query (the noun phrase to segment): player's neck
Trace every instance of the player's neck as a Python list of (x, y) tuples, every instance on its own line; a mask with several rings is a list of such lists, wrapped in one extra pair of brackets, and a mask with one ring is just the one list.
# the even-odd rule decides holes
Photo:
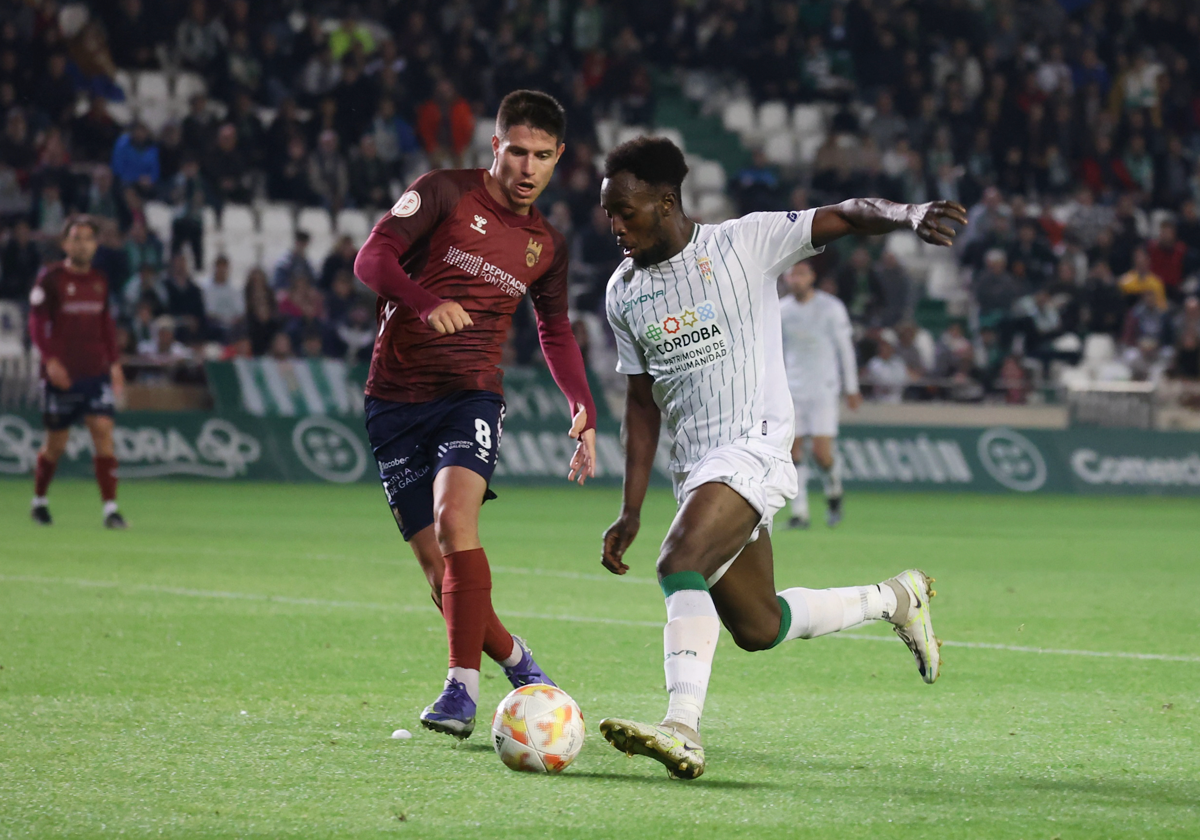
[(494, 173), (490, 170), (486, 170), (484, 179), (485, 183), (485, 188), (491, 197), (504, 208), (513, 214), (525, 216), (530, 214), (533, 205), (514, 205), (504, 191)]
[(668, 261), (681, 252), (690, 242), (693, 237), (697, 223), (681, 213), (672, 218), (670, 222), (664, 226), (666, 235), (660, 247), (647, 251), (640, 266), (644, 267)]
[(77, 263), (69, 259), (65, 259), (63, 265), (70, 273), (83, 274), (90, 272), (91, 267), (90, 263)]
[(815, 295), (815, 288), (810, 288), (806, 291), (802, 292), (798, 292), (794, 294), (795, 299), (800, 303), (807, 303), (811, 301)]

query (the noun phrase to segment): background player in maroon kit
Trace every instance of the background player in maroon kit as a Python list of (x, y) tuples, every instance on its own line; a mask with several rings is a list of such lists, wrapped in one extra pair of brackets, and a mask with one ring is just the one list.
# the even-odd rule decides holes
[(515, 310), (528, 291), (537, 315), (540, 342), (551, 373), (569, 401), (574, 422), (568, 434), (579, 440), (567, 477), (580, 483), (595, 470), (594, 408), (581, 355), (567, 316), (567, 244), (532, 205), (549, 181), (564, 148), (565, 117), (560, 103), (542, 92), (516, 90), (501, 102), (492, 143), (495, 156), (491, 169), (434, 171), (418, 179), (375, 227), (356, 260), (356, 274), (380, 296), (377, 305), (378, 332), (366, 389), (367, 428), (393, 517), (422, 565), (448, 627), (450, 668), (442, 695), (420, 715), (425, 727), (464, 738), (473, 732), (482, 651), (501, 664), (514, 686), (550, 680), (536, 664), (522, 640), (508, 633), (492, 609), (490, 570), (478, 535), (478, 518), (497, 459), (504, 413), (500, 358)]
[(96, 224), (85, 216), (68, 222), (62, 242), (65, 260), (44, 267), (31, 291), (30, 334), (42, 357), (42, 400), (46, 439), (38, 454), (31, 514), (34, 521), (47, 526), (52, 523), (46, 496), (58, 463), (68, 443), (71, 426), (83, 421), (93, 439), (95, 473), (103, 502), (104, 525), (109, 528), (126, 528), (126, 524), (117, 507), (117, 464), (113, 444), (113, 417), (115, 401), (125, 388), (110, 308), (107, 276), (91, 266), (97, 247)]

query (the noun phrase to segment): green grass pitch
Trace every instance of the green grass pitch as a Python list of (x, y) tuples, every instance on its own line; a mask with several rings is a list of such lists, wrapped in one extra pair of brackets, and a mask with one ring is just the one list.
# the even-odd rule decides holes
[[(617, 510), (618, 491), (592, 488), (504, 489), (482, 516), (498, 611), (583, 709), (590, 731), (580, 758), (560, 778), (517, 774), (500, 765), (486, 736), (490, 711), (508, 689), (497, 667), (486, 663), (479, 730), (462, 745), (419, 728), (416, 715), (438, 692), (446, 661), (444, 627), (375, 487), (125, 483), (121, 499), (132, 530), (104, 532), (94, 485), (61, 480), (50, 493), (56, 525), (41, 531), (28, 521), (29, 482), (0, 480), (0, 837), (62, 837), (767, 838), (1200, 838), (1200, 503), (1187, 500), (849, 494), (843, 527), (775, 534), (779, 586), (872, 583), (914, 564), (938, 577), (934, 614), (946, 662), (937, 685), (923, 685), (907, 651), (880, 626), (750, 655), (722, 638), (704, 719), (710, 770), (696, 783), (669, 782), (659, 764), (618, 755), (598, 734), (596, 723), (609, 714), (656, 720), (665, 708), (661, 662), (662, 599), (653, 577), (653, 557), (674, 508), (666, 492), (651, 494), (628, 580), (612, 579), (598, 564), (599, 535)], [(415, 732), (410, 742), (388, 738), (400, 726)]]

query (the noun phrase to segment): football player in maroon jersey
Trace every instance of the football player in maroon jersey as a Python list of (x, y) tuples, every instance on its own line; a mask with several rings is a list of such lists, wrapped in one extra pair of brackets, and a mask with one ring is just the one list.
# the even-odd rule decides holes
[(560, 103), (545, 93), (524, 90), (511, 93), (500, 104), (492, 144), (495, 158), (490, 169), (433, 171), (416, 180), (377, 224), (356, 259), (356, 274), (377, 293), (378, 330), (366, 390), (366, 425), (387, 499), (401, 532), (423, 568), (447, 624), (450, 668), (441, 696), (420, 715), (425, 727), (466, 739), (474, 728), (482, 652), (501, 664), (513, 686), (552, 682), (534, 661), (527, 646), (505, 628), (492, 609), (490, 570), (478, 533), (479, 516), (497, 460), (504, 415), (501, 356), (514, 313), (527, 292), (533, 300), (542, 350), (551, 372), (569, 402), (573, 423), (568, 434), (578, 441), (567, 478), (581, 483), (595, 472), (595, 412), (582, 358), (567, 316), (567, 242), (532, 205), (547, 185), (564, 148), (565, 116)]
[(127, 525), (117, 507), (117, 465), (113, 441), (113, 418), (115, 403), (125, 389), (118, 351), (115, 326), (109, 307), (109, 287), (106, 275), (91, 265), (97, 248), (97, 224), (87, 216), (69, 219), (62, 241), (65, 260), (45, 266), (31, 291), (30, 334), (41, 355), (42, 407), (46, 438), (38, 454), (31, 514), (34, 521), (45, 526), (52, 523), (46, 496), (59, 460), (67, 446), (71, 427), (83, 421), (91, 434), (94, 448), (94, 468), (103, 504), (103, 523), (110, 529), (124, 529)]

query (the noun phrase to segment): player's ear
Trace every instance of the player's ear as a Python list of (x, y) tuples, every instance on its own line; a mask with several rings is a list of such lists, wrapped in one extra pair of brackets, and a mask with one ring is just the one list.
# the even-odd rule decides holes
[(560, 160), (565, 151), (565, 144), (560, 143), (556, 151), (555, 162), (556, 163)]
[(673, 190), (665, 190), (662, 195), (659, 202), (661, 214), (665, 217), (670, 216), (678, 208), (679, 204), (678, 197)]

